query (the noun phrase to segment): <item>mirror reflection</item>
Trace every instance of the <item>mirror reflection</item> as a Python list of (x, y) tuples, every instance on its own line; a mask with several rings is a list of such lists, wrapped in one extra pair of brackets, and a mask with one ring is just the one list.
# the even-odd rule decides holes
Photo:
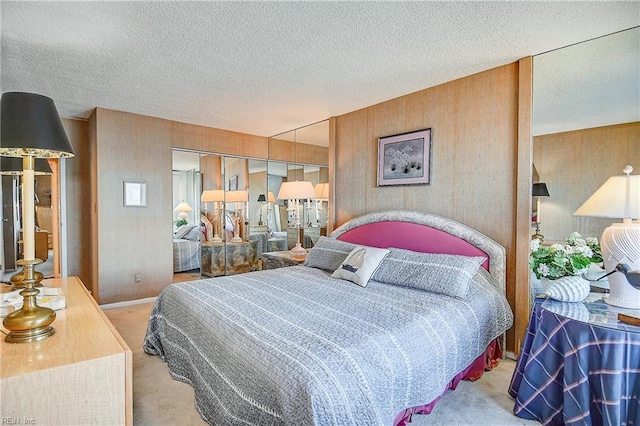
[[(326, 235), (328, 220), (328, 121), (287, 132), (269, 139), (269, 160), (191, 151), (177, 149), (173, 150), (173, 246), (174, 282), (250, 272), (264, 267), (266, 257), (273, 253), (277, 259), (295, 247), (299, 238), (302, 249), (311, 248), (321, 235)], [(310, 189), (303, 197), (279, 197), (284, 183), (307, 182)], [(268, 262), (267, 268), (290, 265)]]
[(194, 152), (172, 150), (172, 174), (173, 214), (173, 260), (174, 282), (200, 278), (200, 244), (203, 237), (200, 225), (200, 200), (201, 188), (200, 155)]
[(622, 175), (623, 169), (628, 163), (635, 168), (634, 174), (640, 173), (640, 59), (640, 28), (628, 30), (539, 55), (533, 58), (533, 184), (545, 184), (546, 190), (532, 200), (532, 233), (542, 235), (544, 244), (562, 242), (574, 231), (585, 237), (601, 238), (603, 230), (619, 219), (596, 217), (574, 216), (574, 212), (611, 176)]

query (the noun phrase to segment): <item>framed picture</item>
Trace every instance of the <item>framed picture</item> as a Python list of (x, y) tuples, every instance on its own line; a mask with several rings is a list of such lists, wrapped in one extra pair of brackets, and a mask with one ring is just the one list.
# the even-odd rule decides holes
[(147, 184), (143, 182), (130, 182), (124, 181), (124, 196), (123, 198), (125, 207), (147, 207)]
[(424, 184), (430, 184), (431, 161), (431, 128), (403, 134), (378, 138), (378, 165), (377, 186)]

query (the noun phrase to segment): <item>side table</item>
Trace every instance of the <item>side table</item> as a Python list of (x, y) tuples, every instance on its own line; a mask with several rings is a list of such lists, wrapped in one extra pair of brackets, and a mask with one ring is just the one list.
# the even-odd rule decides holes
[(265, 270), (274, 269), (302, 264), (305, 260), (307, 256), (301, 257), (293, 257), (290, 251), (286, 250), (287, 251), (282, 251), (266, 252), (261, 254), (262, 262), (262, 269)]
[(209, 242), (201, 244), (201, 275), (205, 277), (212, 277), (250, 272), (259, 269), (257, 250), (257, 240), (252, 240), (248, 242), (233, 243), (229, 242), (223, 243), (213, 243)]
[(523, 345), (509, 388), (509, 394), (516, 399), (514, 413), (519, 417), (538, 421), (546, 425), (581, 424), (608, 425), (637, 424), (640, 419), (640, 328), (617, 321), (617, 313), (624, 312), (640, 316), (640, 311), (617, 308), (605, 304), (602, 299), (588, 303), (576, 303), (560, 302), (549, 299), (536, 299)]

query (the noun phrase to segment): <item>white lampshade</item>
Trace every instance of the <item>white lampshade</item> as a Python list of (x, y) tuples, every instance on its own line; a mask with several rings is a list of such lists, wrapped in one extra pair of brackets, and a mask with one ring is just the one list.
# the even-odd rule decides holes
[(609, 218), (627, 218), (636, 219), (640, 218), (640, 175), (628, 175), (624, 176), (615, 176), (611, 177), (583, 204), (573, 213), (577, 216), (585, 216)]
[(201, 196), (201, 202), (217, 202), (224, 201), (224, 190), (204, 190)]
[(174, 211), (182, 212), (186, 212), (193, 211), (193, 210), (189, 204), (185, 202), (181, 202), (175, 207)]
[(272, 191), (270, 191), (269, 190), (267, 199), (268, 203), (275, 203), (276, 201), (275, 197)]
[(248, 192), (245, 190), (236, 190), (234, 191), (227, 191), (225, 194), (225, 198), (226, 202), (230, 203), (235, 202), (247, 202), (248, 200)]
[[(573, 215), (611, 218), (622, 218), (624, 223), (614, 223), (605, 229), (600, 240), (601, 250), (606, 273), (614, 271), (618, 263), (625, 263), (633, 270), (640, 269), (640, 222), (636, 219), (640, 218), (640, 175), (629, 175), (634, 170), (630, 165), (624, 168), (625, 176), (614, 176), (608, 179)], [(606, 303), (615, 306), (634, 309), (640, 309), (640, 291), (632, 287), (622, 273), (616, 273), (609, 276), (610, 295), (604, 299)]]
[(317, 197), (316, 193), (314, 189), (313, 184), (309, 181), (296, 181), (292, 182), (283, 182), (280, 189), (277, 199), (313, 199)]
[(324, 200), (328, 200), (329, 196), (329, 184), (327, 183), (319, 183), (315, 185), (316, 198), (319, 199)]

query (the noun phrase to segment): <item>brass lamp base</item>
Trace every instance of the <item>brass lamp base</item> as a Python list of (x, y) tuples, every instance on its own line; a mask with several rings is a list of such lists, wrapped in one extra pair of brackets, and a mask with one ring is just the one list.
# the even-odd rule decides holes
[(535, 234), (532, 235), (532, 239), (538, 239), (542, 242), (544, 239), (544, 237), (540, 232), (539, 222), (536, 222), (536, 227)]
[[(25, 282), (24, 284), (25, 276), (25, 272), (24, 268), (18, 272), (11, 276), (10, 280), (12, 284), (12, 290), (18, 289), (25, 288)], [(42, 287), (41, 281), (44, 279), (44, 275), (40, 272), (34, 270), (34, 276), (35, 282), (34, 287)], [(42, 263), (41, 259), (39, 263)]]
[(19, 293), (24, 298), (23, 306), (20, 310), (13, 312), (6, 317), (3, 322), (4, 327), (11, 332), (5, 337), (5, 341), (9, 343), (25, 343), (41, 341), (54, 334), (55, 330), (50, 325), (55, 319), (56, 315), (53, 309), (37, 306), (36, 297), (39, 292), (34, 286), (36, 282), (34, 275), (34, 266), (42, 262), (39, 258), (33, 260), (22, 260), (18, 261), (18, 265), (24, 265), (24, 277), (25, 289)]

